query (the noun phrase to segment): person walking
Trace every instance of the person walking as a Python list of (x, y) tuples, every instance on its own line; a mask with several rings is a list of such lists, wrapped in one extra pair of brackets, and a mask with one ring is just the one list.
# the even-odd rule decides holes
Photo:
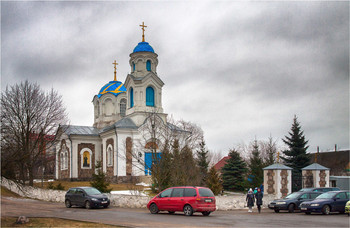
[(252, 208), (254, 205), (254, 194), (251, 188), (250, 188), (247, 194), (246, 199), (247, 205), (249, 208), (248, 212), (252, 213), (250, 212), (252, 212)]
[(258, 188), (258, 190), (256, 194), (255, 194), (257, 209), (258, 207), (258, 211), (260, 214), (261, 210), (261, 207), (262, 203), (263, 193), (262, 193), (260, 188)]

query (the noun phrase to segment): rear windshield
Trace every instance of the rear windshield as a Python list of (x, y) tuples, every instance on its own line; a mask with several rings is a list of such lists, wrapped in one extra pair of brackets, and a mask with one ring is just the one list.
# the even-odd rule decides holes
[(199, 188), (199, 195), (203, 197), (214, 197), (214, 195), (210, 189), (204, 188)]

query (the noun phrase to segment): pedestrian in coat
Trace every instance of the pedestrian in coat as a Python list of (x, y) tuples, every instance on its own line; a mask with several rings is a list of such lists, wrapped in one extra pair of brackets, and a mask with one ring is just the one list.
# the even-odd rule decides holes
[(263, 194), (264, 193), (262, 193), (260, 188), (258, 188), (258, 192), (255, 194), (257, 209), (258, 207), (258, 211), (260, 214), (261, 209)]
[(251, 188), (250, 188), (246, 197), (247, 205), (249, 208), (248, 212), (252, 212), (252, 208), (254, 205), (254, 198), (255, 200), (254, 194)]

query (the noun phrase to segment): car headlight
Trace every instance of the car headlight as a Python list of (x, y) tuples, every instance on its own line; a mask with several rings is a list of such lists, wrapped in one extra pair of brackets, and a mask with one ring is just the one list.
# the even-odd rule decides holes
[(283, 205), (281, 204), (286, 204), (286, 202), (276, 202), (276, 204)]
[(309, 206), (319, 206), (319, 204), (315, 203), (316, 204), (312, 204)]
[(99, 200), (95, 198), (91, 198), (92, 201), (97, 201)]

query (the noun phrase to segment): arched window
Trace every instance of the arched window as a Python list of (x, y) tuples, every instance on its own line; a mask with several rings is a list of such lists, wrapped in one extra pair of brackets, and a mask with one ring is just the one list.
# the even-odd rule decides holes
[(63, 144), (61, 152), (61, 170), (65, 170), (68, 169), (68, 152), (66, 148), (66, 146), (67, 145)]
[(113, 164), (113, 150), (111, 145), (108, 145), (107, 152), (107, 166), (112, 166)]
[(129, 96), (130, 103), (130, 107), (131, 109), (134, 105), (134, 102), (133, 89), (134, 88), (130, 87)]
[(121, 99), (120, 104), (120, 113), (121, 117), (125, 117), (126, 113), (126, 99)]
[(85, 148), (80, 151), (81, 161), (81, 168), (84, 169), (91, 169), (91, 164), (92, 152), (89, 148)]
[(133, 73), (135, 70), (135, 63), (133, 61), (132, 65), (133, 69)]
[(147, 59), (146, 66), (147, 71), (151, 71), (151, 62), (152, 61), (148, 60)]
[(154, 89), (151, 87), (147, 87), (146, 90), (146, 104), (147, 106), (151, 106), (154, 107)]

